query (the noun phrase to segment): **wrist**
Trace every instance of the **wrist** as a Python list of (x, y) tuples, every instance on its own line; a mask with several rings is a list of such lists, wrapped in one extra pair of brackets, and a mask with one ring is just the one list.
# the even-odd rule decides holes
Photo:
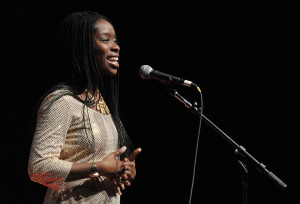
[(109, 173), (107, 172), (106, 163), (105, 161), (97, 161), (99, 162), (95, 162), (96, 167), (98, 171), (101, 176), (108, 176)]
[(96, 168), (99, 172), (102, 171), (102, 162), (100, 161), (96, 162), (95, 161), (95, 166)]
[(100, 173), (95, 162), (92, 162), (91, 168), (90, 171), (89, 177), (94, 178), (98, 178), (100, 175)]

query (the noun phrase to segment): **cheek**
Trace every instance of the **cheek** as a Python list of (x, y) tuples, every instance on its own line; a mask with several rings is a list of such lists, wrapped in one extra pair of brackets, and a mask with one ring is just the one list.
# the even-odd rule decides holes
[(98, 42), (96, 42), (94, 46), (96, 56), (100, 57), (104, 57), (108, 51), (108, 49), (106, 45), (102, 43)]
[(103, 51), (104, 50), (99, 49), (95, 49), (95, 55), (97, 59), (99, 58), (103, 58), (105, 54)]
[(98, 65), (102, 65), (106, 63), (106, 57), (105, 53), (101, 50), (95, 50), (95, 54), (96, 60), (98, 64)]
[(99, 62), (104, 61), (105, 58), (103, 53), (96, 52), (95, 55), (97, 61)]

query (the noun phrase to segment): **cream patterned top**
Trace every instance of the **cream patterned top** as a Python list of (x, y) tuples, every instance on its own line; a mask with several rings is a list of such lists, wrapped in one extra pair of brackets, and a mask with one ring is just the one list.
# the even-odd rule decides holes
[[(115, 189), (111, 181), (104, 177), (94, 180), (88, 178), (67, 182), (65, 181), (71, 169), (73, 162), (80, 163), (92, 162), (94, 150), (95, 152), (95, 161), (99, 161), (112, 152), (118, 150), (118, 136), (116, 128), (110, 115), (104, 115), (96, 111), (86, 107), (83, 110), (84, 104), (69, 95), (65, 95), (59, 98), (55, 97), (66, 90), (59, 90), (46, 97), (42, 103), (38, 112), (36, 128), (31, 148), (28, 167), (28, 172), (31, 180), (39, 183), (48, 187), (48, 190), (43, 203), (87, 203), (120, 204), (120, 198)], [(83, 120), (83, 111), (85, 115), (85, 124)], [(95, 138), (93, 142), (92, 132)]]

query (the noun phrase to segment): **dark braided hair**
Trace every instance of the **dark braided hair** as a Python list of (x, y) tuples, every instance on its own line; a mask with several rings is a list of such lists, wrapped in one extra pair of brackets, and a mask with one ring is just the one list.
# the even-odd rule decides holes
[(127, 148), (126, 152), (121, 157), (128, 157), (132, 148), (132, 145), (119, 116), (119, 71), (116, 76), (101, 76), (95, 57), (94, 46), (94, 36), (96, 32), (95, 23), (102, 18), (112, 24), (108, 18), (95, 12), (85, 11), (72, 13), (63, 20), (59, 30), (57, 42), (56, 61), (57, 76), (58, 84), (53, 87), (47, 92), (43, 98), (50, 93), (60, 89), (68, 90), (68, 92), (63, 92), (55, 97), (57, 99), (65, 95), (71, 95), (78, 100), (84, 103), (85, 107), (91, 105), (87, 98), (84, 101), (77, 96), (85, 91), (85, 89), (89, 90), (93, 89), (94, 93), (97, 88), (103, 96), (111, 112), (113, 120), (118, 132), (119, 146), (126, 146)]
[[(74, 88), (81, 93), (83, 92), (85, 88), (90, 88), (93, 86), (94, 92), (97, 88), (101, 91), (103, 91), (103, 83), (102, 78), (97, 65), (94, 50), (94, 37), (96, 30), (94, 26), (96, 22), (101, 19), (104, 19), (110, 22), (106, 17), (97, 13), (91, 12), (77, 12), (73, 13), (65, 18), (60, 26), (58, 35), (57, 56), (57, 62), (56, 66), (59, 68), (60, 76), (60, 81), (65, 81)], [(61, 74), (61, 69), (65, 70), (64, 71), (64, 75)]]

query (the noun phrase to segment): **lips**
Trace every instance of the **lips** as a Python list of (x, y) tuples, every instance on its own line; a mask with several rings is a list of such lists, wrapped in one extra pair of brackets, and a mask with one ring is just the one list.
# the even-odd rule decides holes
[(118, 56), (111, 56), (107, 58), (108, 63), (114, 67), (117, 68), (119, 67), (119, 60)]

